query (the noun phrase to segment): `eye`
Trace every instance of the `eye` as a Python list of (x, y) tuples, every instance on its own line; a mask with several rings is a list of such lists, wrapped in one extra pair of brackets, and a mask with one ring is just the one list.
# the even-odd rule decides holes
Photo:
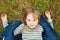
[(31, 21), (29, 18), (28, 21)]
[(36, 19), (32, 20), (35, 21), (35, 20)]

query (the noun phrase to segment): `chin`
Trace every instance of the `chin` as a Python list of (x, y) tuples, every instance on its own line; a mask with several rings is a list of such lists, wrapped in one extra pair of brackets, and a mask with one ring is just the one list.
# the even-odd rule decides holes
[(31, 28), (31, 29), (35, 28), (35, 26), (29, 28)]

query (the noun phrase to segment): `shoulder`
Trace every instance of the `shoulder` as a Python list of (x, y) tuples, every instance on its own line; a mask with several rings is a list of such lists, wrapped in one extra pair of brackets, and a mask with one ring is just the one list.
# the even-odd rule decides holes
[(43, 28), (39, 23), (38, 28), (39, 30), (43, 32)]

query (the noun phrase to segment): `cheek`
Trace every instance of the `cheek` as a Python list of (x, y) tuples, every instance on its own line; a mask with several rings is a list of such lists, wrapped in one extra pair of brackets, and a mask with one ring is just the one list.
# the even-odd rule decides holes
[(26, 20), (26, 24), (29, 25), (30, 23), (30, 22)]
[(38, 20), (37, 19), (34, 23), (37, 25), (38, 24)]

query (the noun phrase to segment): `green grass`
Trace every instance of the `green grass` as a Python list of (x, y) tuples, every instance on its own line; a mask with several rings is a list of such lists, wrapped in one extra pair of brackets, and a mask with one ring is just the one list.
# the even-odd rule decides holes
[[(9, 22), (13, 20), (20, 20), (21, 16), (22, 16), (20, 12), (20, 11), (22, 8), (32, 6), (40, 9), (43, 15), (44, 15), (45, 10), (51, 10), (51, 13), (52, 17), (55, 30), (60, 37), (60, 0), (54, 0), (56, 1), (52, 0), (7, 0), (9, 1), (5, 0), (0, 0), (0, 17), (3, 12), (7, 13), (8, 17), (8, 20)], [(0, 18), (0, 35), (1, 35), (4, 29), (3, 30), (3, 26)]]

